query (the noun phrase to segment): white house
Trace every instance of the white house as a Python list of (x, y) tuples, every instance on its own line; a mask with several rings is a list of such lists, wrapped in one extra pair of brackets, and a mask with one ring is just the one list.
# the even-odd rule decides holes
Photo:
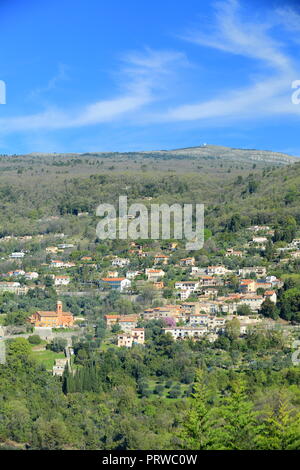
[(207, 275), (224, 275), (224, 274), (229, 271), (222, 265), (217, 265), (219, 266), (208, 266), (206, 271), (207, 273)]
[(103, 278), (102, 281), (102, 285), (105, 286), (109, 286), (113, 289), (118, 290), (121, 292), (122, 292), (126, 289), (130, 288), (131, 284), (131, 282), (129, 279), (125, 278)]
[(269, 290), (271, 291), (265, 291), (264, 294), (265, 298), (269, 298), (275, 305), (277, 302), (277, 295), (275, 291), (273, 290)]
[(25, 275), (26, 280), (33, 280), (38, 279), (39, 275), (37, 272), (26, 272)]
[(64, 286), (69, 284), (70, 282), (70, 277), (65, 275), (59, 275), (54, 277), (54, 285), (57, 286)]
[(199, 282), (195, 281), (179, 281), (175, 283), (175, 289), (186, 290), (188, 289), (192, 291), (193, 293), (199, 286)]
[(25, 254), (24, 252), (13, 252), (12, 254), (11, 252), (10, 258), (17, 259), (24, 258)]
[(112, 265), (114, 266), (123, 267), (130, 264), (130, 260), (126, 258), (116, 258), (112, 260)]
[(260, 245), (264, 245), (268, 242), (268, 238), (266, 237), (253, 237), (252, 239), (252, 243), (255, 244)]
[(180, 259), (180, 265), (183, 266), (194, 266), (195, 262), (195, 258), (193, 257), (188, 257), (190, 258), (186, 258)]
[(165, 333), (170, 333), (175, 340), (181, 339), (192, 338), (196, 339), (201, 337), (207, 333), (208, 331), (206, 326), (195, 327), (191, 327), (185, 326), (187, 327), (183, 327), (165, 328), (163, 329)]
[(131, 280), (136, 278), (137, 276), (141, 274), (141, 272), (139, 271), (127, 271), (126, 273), (126, 277), (127, 279), (131, 279)]

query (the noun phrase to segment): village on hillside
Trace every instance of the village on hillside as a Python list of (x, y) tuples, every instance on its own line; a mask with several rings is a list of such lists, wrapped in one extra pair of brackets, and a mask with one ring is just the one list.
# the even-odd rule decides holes
[[(291, 333), (296, 326), (293, 318), (284, 318), (276, 306), (283, 291), (284, 279), (276, 277), (276, 267), (296, 262), (300, 255), (300, 239), (296, 238), (274, 250), (272, 261), (266, 255), (275, 231), (270, 227), (256, 225), (244, 229), (245, 244), (215, 251), (209, 256), (191, 252), (186, 257), (180, 257), (184, 251), (177, 240), (158, 244), (129, 241), (125, 247), (113, 254), (112, 250), (100, 257), (97, 252), (77, 249), (79, 241), (62, 233), (48, 235), (6, 236), (0, 239), (2, 250), (7, 254), (1, 257), (15, 268), (1, 274), (0, 291), (2, 295), (22, 296), (51, 289), (57, 300), (57, 306), (52, 302), (52, 309), (45, 311), (34, 307), (19, 321), (9, 314), (2, 324), (3, 336), (11, 337), (22, 334), (40, 335), (44, 340), (44, 350), (54, 335), (46, 333), (52, 330), (62, 337), (64, 331), (72, 331), (73, 337), (81, 337), (89, 328), (89, 333), (96, 337), (96, 324), (83, 315), (72, 311), (64, 312), (61, 299), (99, 296), (103, 299), (112, 295), (127, 301), (130, 308), (123, 307), (122, 312), (106, 312), (102, 314), (106, 345), (129, 348), (147, 343), (145, 328), (152, 321), (159, 321), (163, 332), (177, 341), (188, 339), (193, 341), (206, 340), (212, 343), (225, 334), (228, 325), (234, 324), (241, 338), (252, 330), (279, 330)], [(53, 357), (53, 374), (61, 376), (67, 363), (71, 364), (69, 358)], [(71, 346), (68, 342), (63, 349), (65, 356)], [(36, 263), (35, 249), (43, 262)], [(15, 250), (11, 252), (6, 247), (14, 246)], [(219, 263), (209, 264), (211, 260)]]

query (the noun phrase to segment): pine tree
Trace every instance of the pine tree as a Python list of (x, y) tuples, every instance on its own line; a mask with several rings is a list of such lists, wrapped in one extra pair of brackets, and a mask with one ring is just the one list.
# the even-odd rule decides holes
[(258, 428), (256, 418), (256, 414), (253, 410), (253, 404), (248, 398), (245, 389), (245, 383), (240, 379), (232, 382), (232, 391), (230, 395), (223, 398), (217, 411), (216, 422), (214, 433), (215, 442), (214, 449), (223, 450), (250, 450), (255, 448), (255, 438)]
[(260, 427), (260, 432), (256, 439), (258, 448), (262, 450), (300, 450), (300, 412), (295, 413), (288, 405), (288, 401), (285, 397), (280, 403), (278, 409), (268, 413), (263, 423)]
[(192, 450), (205, 450), (210, 448), (211, 442), (211, 409), (208, 404), (208, 391), (204, 381), (204, 374), (202, 370), (197, 370), (196, 375), (196, 380), (194, 386), (194, 392), (191, 397), (191, 405), (189, 411), (188, 411), (182, 424), (182, 428), (179, 433), (178, 437), (180, 438), (182, 448)]

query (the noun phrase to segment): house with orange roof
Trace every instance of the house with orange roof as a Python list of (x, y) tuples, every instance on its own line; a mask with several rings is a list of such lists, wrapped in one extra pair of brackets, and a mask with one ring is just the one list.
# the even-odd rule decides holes
[(272, 290), (266, 290), (264, 293), (264, 297), (267, 298), (272, 301), (272, 302), (276, 304), (277, 300), (277, 296), (276, 291)]
[(155, 264), (162, 264), (167, 265), (169, 261), (169, 256), (161, 254), (157, 254), (156, 256), (155, 254), (154, 260)]
[(180, 259), (180, 265), (183, 266), (194, 266), (195, 264), (195, 258), (193, 257), (188, 257), (190, 258), (186, 258)]
[(162, 269), (159, 269), (147, 268), (145, 271), (148, 281), (151, 281), (156, 282), (162, 277), (166, 274), (165, 273)]
[(116, 277), (108, 278), (110, 277), (106, 278), (102, 278), (101, 282), (104, 287), (109, 287), (118, 291), (122, 292), (126, 289), (130, 288), (132, 282), (128, 279), (123, 277)]
[(104, 319), (106, 324), (106, 326), (108, 329), (112, 329), (111, 328), (114, 324), (118, 323), (119, 318), (120, 320), (120, 315), (114, 314), (110, 314), (112, 315), (104, 315)]
[(257, 286), (256, 281), (251, 279), (242, 279), (240, 282), (240, 291), (244, 293), (252, 293), (256, 292)]

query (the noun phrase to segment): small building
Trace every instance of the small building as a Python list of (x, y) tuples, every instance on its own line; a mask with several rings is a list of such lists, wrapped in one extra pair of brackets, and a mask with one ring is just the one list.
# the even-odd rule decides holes
[(106, 324), (106, 327), (109, 329), (111, 329), (113, 325), (115, 325), (119, 320), (121, 316), (116, 314), (113, 314), (109, 315), (104, 315), (104, 319)]
[(252, 242), (254, 244), (263, 245), (267, 243), (268, 242), (268, 238), (266, 237), (253, 237)]
[(117, 342), (118, 347), (126, 347), (130, 348), (135, 344), (142, 344), (143, 346), (145, 339), (144, 332), (144, 328), (133, 328), (130, 333), (126, 333), (120, 334), (118, 336), (118, 344)]
[(165, 333), (170, 333), (175, 340), (182, 339), (192, 338), (193, 339), (199, 339), (208, 332), (207, 326), (191, 327), (185, 326), (187, 327), (183, 327), (165, 328), (163, 329)]
[(52, 370), (53, 376), (60, 376), (60, 378), (63, 374), (66, 366), (68, 362), (68, 360), (67, 358), (64, 358), (60, 359), (56, 359), (55, 361), (55, 365), (54, 365)]
[(139, 318), (138, 315), (126, 315), (124, 316), (120, 316), (118, 322), (122, 331), (126, 332), (130, 332), (134, 329), (136, 328), (137, 324)]
[(58, 275), (54, 277), (54, 285), (57, 286), (65, 286), (69, 284), (70, 282), (70, 277), (65, 275)]
[(15, 259), (20, 259), (24, 258), (25, 254), (24, 252), (13, 252), (12, 254), (11, 252), (10, 258)]
[(194, 266), (195, 264), (195, 258), (193, 257), (188, 257), (190, 258), (186, 258), (180, 259), (180, 265), (183, 266)]
[(36, 272), (26, 272), (25, 275), (25, 279), (28, 280), (35, 280), (39, 278), (39, 274)]
[(156, 264), (162, 264), (167, 265), (169, 261), (169, 256), (161, 254), (157, 254), (154, 258), (155, 265)]
[(126, 274), (126, 278), (132, 280), (134, 279), (141, 274), (143, 274), (141, 273), (143, 272), (135, 270), (137, 271), (127, 271)]
[(6, 274), (10, 277), (14, 277), (23, 276), (25, 275), (25, 271), (23, 270), (18, 270), (14, 271), (11, 271)]
[(51, 267), (56, 268), (63, 268), (64, 266), (64, 262), (61, 260), (51, 260)]
[(252, 293), (256, 292), (257, 286), (257, 284), (255, 280), (249, 279), (242, 279), (240, 282), (240, 291), (244, 293)]
[(264, 292), (264, 295), (265, 299), (267, 298), (273, 302), (275, 305), (277, 302), (277, 296), (276, 291), (272, 290), (268, 290)]
[(121, 329), (126, 332), (131, 330), (135, 328), (139, 319), (139, 315), (129, 315), (107, 314), (109, 315), (104, 315), (104, 319), (106, 324), (106, 328), (111, 329), (115, 324), (119, 324)]
[(121, 267), (125, 267), (125, 266), (130, 264), (130, 260), (126, 258), (116, 258), (112, 260), (112, 265), (115, 266)]
[(165, 276), (165, 272), (161, 269), (159, 269), (147, 268), (145, 271), (148, 281), (157, 282), (160, 278)]
[(108, 286), (111, 288), (119, 291), (122, 292), (127, 289), (130, 288), (131, 284), (131, 282), (129, 279), (121, 277), (120, 278), (116, 278), (112, 277), (114, 278), (104, 278), (101, 280), (103, 286)]
[(229, 250), (228, 248), (225, 254), (225, 257), (235, 256), (237, 257), (241, 257), (243, 256), (243, 252), (238, 250), (235, 250), (231, 248)]
[(206, 271), (207, 273), (207, 275), (222, 275), (226, 274), (227, 270), (223, 265), (218, 265), (216, 266), (208, 266)]
[(77, 265), (73, 262), (65, 262), (61, 260), (52, 260), (50, 266), (51, 267), (60, 269), (63, 268), (67, 268), (74, 267)]

